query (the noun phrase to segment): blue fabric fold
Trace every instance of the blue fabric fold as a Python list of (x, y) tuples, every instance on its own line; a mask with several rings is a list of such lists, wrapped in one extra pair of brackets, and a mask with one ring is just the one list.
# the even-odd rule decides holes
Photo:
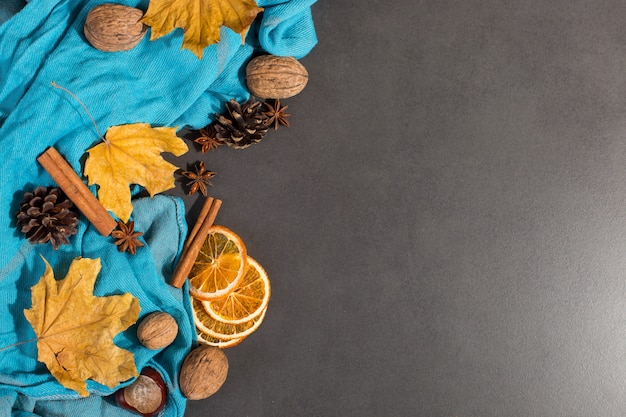
[(26, 0), (4, 0), (2, 4), (0, 4), (0, 25), (7, 20), (20, 10), (26, 5)]
[[(116, 337), (115, 344), (133, 352), (139, 370), (149, 365), (161, 373), (168, 387), (169, 395), (163, 416), (183, 416), (186, 401), (178, 389), (177, 376), (183, 359), (196, 341), (187, 288), (175, 289), (167, 284), (180, 254), (186, 231), (183, 201), (172, 197), (160, 196), (135, 200), (132, 218), (146, 245), (135, 256), (117, 251), (111, 237), (102, 237), (81, 215), (77, 235), (55, 252), (49, 245), (31, 245), (16, 228), (15, 216), (24, 193), (40, 185), (55, 185), (53, 181), (35, 159), (50, 146), (55, 146), (77, 173), (81, 174), (86, 150), (101, 140), (89, 116), (77, 101), (66, 92), (52, 87), (52, 81), (72, 91), (85, 105), (102, 132), (111, 126), (132, 123), (198, 128), (205, 126), (229, 99), (245, 100), (250, 95), (245, 86), (244, 69), (251, 56), (259, 51), (302, 58), (316, 45), (316, 39), (310, 10), (313, 0), (265, 0), (257, 3), (265, 9), (243, 44), (240, 35), (222, 27), (220, 43), (206, 47), (203, 59), (199, 60), (189, 51), (181, 49), (183, 33), (180, 29), (152, 42), (147, 35), (134, 49), (126, 52), (109, 53), (96, 50), (85, 41), (82, 29), (87, 14), (92, 8), (110, 0), (32, 0), (28, 1), (5, 0), (0, 9), (0, 152), (0, 177), (0, 233), (3, 243), (0, 249), (0, 348), (32, 339), (34, 334), (22, 311), (31, 305), (30, 289), (45, 271), (42, 256), (51, 264), (57, 278), (63, 278), (72, 260), (78, 256), (101, 259), (102, 267), (95, 289), (97, 296), (129, 291), (140, 300), (141, 317), (154, 311), (166, 311), (175, 317), (180, 327), (178, 337), (173, 344), (161, 351), (151, 351), (142, 347), (136, 339), (136, 325)], [(78, 415), (120, 417), (134, 415), (116, 406), (109, 395), (120, 387), (108, 388), (89, 380), (87, 389), (93, 394), (85, 398), (59, 384), (37, 359), (36, 343), (24, 343), (0, 351), (0, 416)], [(148, 0), (115, 0), (121, 4), (147, 10)]]

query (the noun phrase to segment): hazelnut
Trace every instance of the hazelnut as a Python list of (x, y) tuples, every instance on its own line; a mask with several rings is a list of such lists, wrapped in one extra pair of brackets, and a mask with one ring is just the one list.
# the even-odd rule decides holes
[(141, 344), (149, 349), (156, 350), (163, 348), (171, 344), (177, 336), (178, 330), (178, 326), (174, 318), (166, 312), (155, 312), (146, 316), (140, 323), (137, 329), (137, 336)]
[(252, 95), (262, 98), (284, 99), (294, 96), (302, 91), (308, 82), (308, 73), (306, 69), (299, 61), (292, 57), (283, 57), (271, 55), (263, 55), (255, 58), (250, 61), (246, 68), (246, 78), (247, 86)]
[(114, 4), (109, 3), (99, 5), (93, 8), (88, 14), (84, 26), (84, 33), (86, 38), (93, 47), (99, 50), (107, 52), (125, 51), (133, 48), (139, 43), (147, 31), (147, 26), (140, 21), (143, 16), (143, 12), (138, 9), (118, 4)]
[(228, 361), (226, 356), (220, 348), (214, 346), (202, 345), (192, 350), (185, 358), (182, 365), (179, 380), (180, 388), (184, 396), (190, 400), (198, 400), (206, 398), (218, 391), (225, 381), (228, 373)]

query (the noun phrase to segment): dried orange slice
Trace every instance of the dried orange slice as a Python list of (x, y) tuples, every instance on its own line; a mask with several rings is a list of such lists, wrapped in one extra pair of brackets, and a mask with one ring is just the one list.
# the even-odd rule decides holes
[(226, 323), (239, 324), (246, 322), (260, 315), (267, 306), (270, 296), (270, 283), (266, 272), (260, 264), (248, 255), (247, 260), (248, 267), (243, 278), (235, 289), (224, 297), (214, 301), (204, 301), (203, 305), (208, 314), (216, 320)]
[(224, 349), (238, 345), (241, 341), (246, 338), (240, 338), (228, 340), (224, 340), (213, 337), (203, 332), (196, 328), (197, 332), (197, 338), (199, 343), (207, 345), (214, 346)]
[(205, 300), (215, 300), (225, 296), (235, 289), (243, 277), (247, 266), (247, 257), (245, 245), (239, 236), (230, 230), (222, 226), (212, 226), (207, 237), (200, 250), (189, 275), (190, 293), (193, 297)]
[(203, 305), (201, 300), (192, 298), (192, 309), (195, 323), (198, 333), (203, 333), (217, 339), (224, 341), (236, 339), (242, 339), (253, 333), (261, 324), (267, 311), (267, 307), (256, 317), (248, 321), (238, 324), (226, 323), (216, 320), (208, 314)]

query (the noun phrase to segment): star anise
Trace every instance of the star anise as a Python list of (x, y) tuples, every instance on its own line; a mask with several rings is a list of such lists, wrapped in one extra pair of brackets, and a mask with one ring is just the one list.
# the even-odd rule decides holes
[(189, 187), (188, 195), (191, 195), (195, 193), (199, 190), (205, 196), (207, 196), (207, 185), (212, 185), (209, 180), (216, 175), (216, 172), (210, 171), (206, 171), (205, 167), (204, 162), (200, 161), (194, 168), (196, 172), (187, 171), (183, 171), (182, 175), (192, 180), (185, 184)]
[(117, 245), (120, 252), (129, 251), (133, 256), (136, 252), (137, 247), (141, 247), (145, 245), (137, 238), (144, 234), (143, 233), (134, 231), (134, 221), (130, 221), (129, 223), (125, 223), (122, 221), (118, 221), (118, 228), (110, 233), (115, 240), (115, 245)]
[(279, 125), (289, 127), (290, 125), (287, 119), (290, 115), (286, 113), (288, 106), (281, 106), (280, 99), (275, 99), (272, 104), (267, 103), (269, 102), (264, 102), (264, 107), (268, 110), (262, 113), (268, 118), (265, 124), (268, 127), (274, 126), (274, 130), (278, 129)]
[(200, 129), (199, 132), (201, 136), (195, 139), (194, 142), (200, 144), (202, 147), (201, 152), (205, 153), (213, 149), (215, 149), (219, 146), (223, 144), (220, 140), (216, 138), (216, 132), (213, 124), (209, 124), (204, 128)]

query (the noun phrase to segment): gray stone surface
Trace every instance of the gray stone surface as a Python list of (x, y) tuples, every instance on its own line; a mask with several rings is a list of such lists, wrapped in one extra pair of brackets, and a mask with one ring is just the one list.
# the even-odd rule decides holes
[(255, 334), (227, 352), (231, 372), (223, 388), (210, 399), (189, 403), (187, 416), (303, 417), (440, 417), (613, 417), (626, 415), (626, 2), (614, 0), (461, 0), (417, 1), (336, 0), (319, 2), (313, 8), (320, 44), (303, 62), (312, 76), (305, 92), (287, 101), (293, 127), (270, 134), (262, 143), (241, 151), (222, 148), (203, 157), (208, 168), (218, 172), (211, 194), (224, 200), (218, 221), (243, 236), (251, 255), (264, 265), (272, 278), (273, 292), (265, 322)]

